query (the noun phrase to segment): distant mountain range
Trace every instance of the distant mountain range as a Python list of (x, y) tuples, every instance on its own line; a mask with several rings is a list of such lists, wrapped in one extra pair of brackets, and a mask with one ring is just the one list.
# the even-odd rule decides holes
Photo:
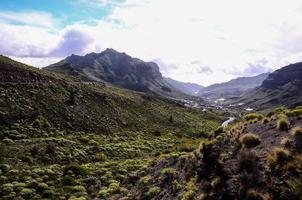
[(174, 88), (165, 80), (160, 72), (157, 64), (152, 62), (145, 62), (137, 58), (133, 58), (125, 53), (120, 53), (113, 49), (107, 49), (100, 53), (91, 53), (84, 56), (72, 55), (59, 62), (44, 68), (44, 69), (61, 73), (77, 77), (80, 81), (87, 82), (102, 82), (123, 88), (143, 92), (150, 92), (165, 96), (178, 97), (184, 95), (178, 90)]
[(259, 75), (251, 77), (242, 77), (230, 80), (230, 81), (222, 83), (210, 85), (210, 86), (202, 88), (199, 92), (198, 94), (200, 97), (213, 99), (224, 98), (226, 99), (231, 98), (236, 98), (240, 97), (248, 92), (261, 85), (264, 80), (268, 77), (269, 73), (264, 73)]
[(199, 91), (203, 88), (205, 87), (195, 83), (187, 83), (179, 81), (169, 78), (165, 77), (164, 79), (172, 86), (182, 92), (191, 95), (197, 95)]
[(298, 63), (292, 64), (275, 71), (268, 76), (263, 82), (261, 86), (250, 93), (241, 98), (240, 101), (244, 102), (249, 106), (261, 109), (270, 109), (281, 105), (289, 107), (294, 107), (302, 104), (302, 62)]

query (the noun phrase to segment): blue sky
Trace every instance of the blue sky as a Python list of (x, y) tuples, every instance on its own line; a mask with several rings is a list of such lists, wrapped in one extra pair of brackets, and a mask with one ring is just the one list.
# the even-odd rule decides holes
[(72, 54), (84, 55), (91, 52), (100, 52), (107, 48), (112, 48), (143, 60), (156, 62), (164, 75), (181, 81), (198, 83), (205, 85), (226, 81), (241, 76), (251, 76), (277, 69), (285, 65), (302, 60), (302, 4), (301, 0), (255, 0), (251, 1), (233, 0), (224, 1), (218, 0), (72, 0), (0, 0), (0, 53), (33, 66), (42, 67), (58, 61)]
[(1, 11), (22, 12), (34, 12), (32, 11), (50, 13), (53, 17), (61, 19), (60, 23), (61, 26), (65, 26), (69, 24), (75, 23), (78, 21), (84, 21), (89, 24), (92, 21), (96, 19), (101, 19), (109, 14), (113, 7), (110, 3), (106, 4), (98, 3), (93, 0), (89, 3), (83, 1), (61, 0), (4, 0), (0, 0), (0, 7)]

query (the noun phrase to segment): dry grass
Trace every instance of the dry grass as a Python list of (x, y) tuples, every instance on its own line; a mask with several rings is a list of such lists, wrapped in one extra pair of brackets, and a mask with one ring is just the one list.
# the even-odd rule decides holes
[(238, 167), (240, 171), (245, 171), (249, 173), (250, 173), (254, 172), (257, 168), (257, 163), (259, 159), (258, 155), (257, 155), (256, 151), (243, 151), (245, 152), (241, 152), (238, 159)]
[(267, 161), (268, 165), (270, 168), (274, 168), (274, 167), (279, 165), (280, 166), (284, 165), (286, 163), (290, 160), (290, 153), (287, 149), (280, 147), (275, 147), (272, 151), (270, 155), (268, 156)]
[(246, 134), (240, 137), (240, 141), (243, 147), (245, 147), (249, 148), (254, 147), (260, 144), (261, 140), (260, 140), (259, 136), (251, 133), (247, 133), (249, 134)]

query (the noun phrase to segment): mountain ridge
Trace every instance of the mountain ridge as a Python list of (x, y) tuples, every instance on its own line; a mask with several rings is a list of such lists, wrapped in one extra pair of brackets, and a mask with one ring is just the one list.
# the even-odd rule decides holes
[(82, 81), (87, 82), (101, 82), (128, 89), (143, 92), (153, 92), (165, 96), (170, 96), (174, 97), (183, 96), (183, 94), (173, 87), (165, 80), (160, 72), (157, 64), (153, 62), (145, 62), (137, 58), (133, 58), (125, 53), (121, 53), (109, 48), (100, 53), (89, 53), (84, 56), (72, 55), (54, 64), (48, 66), (43, 69), (53, 71), (77, 77)]
[(214, 84), (204, 88), (199, 91), (198, 95), (201, 97), (209, 98), (213, 99), (226, 98), (224, 99), (231, 98), (237, 98), (257, 87), (261, 85), (263, 80), (270, 74), (268, 73), (263, 73), (258, 75), (250, 77), (239, 77), (231, 80), (227, 82)]

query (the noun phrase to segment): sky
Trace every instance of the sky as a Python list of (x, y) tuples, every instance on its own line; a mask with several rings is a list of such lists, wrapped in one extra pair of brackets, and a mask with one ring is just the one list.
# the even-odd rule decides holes
[(83, 55), (92, 52), (100, 52), (108, 48), (113, 48), (118, 51), (123, 52), (146, 61), (152, 61), (158, 64), (163, 75), (181, 81), (198, 83), (205, 86), (215, 83), (224, 82), (236, 77), (251, 76), (266, 72), (270, 72), (288, 64), (302, 61), (302, 0), (168, 0), (28, 0), (0, 0), (0, 53), (25, 63), (38, 67), (43, 67), (58, 61), (72, 54)]

